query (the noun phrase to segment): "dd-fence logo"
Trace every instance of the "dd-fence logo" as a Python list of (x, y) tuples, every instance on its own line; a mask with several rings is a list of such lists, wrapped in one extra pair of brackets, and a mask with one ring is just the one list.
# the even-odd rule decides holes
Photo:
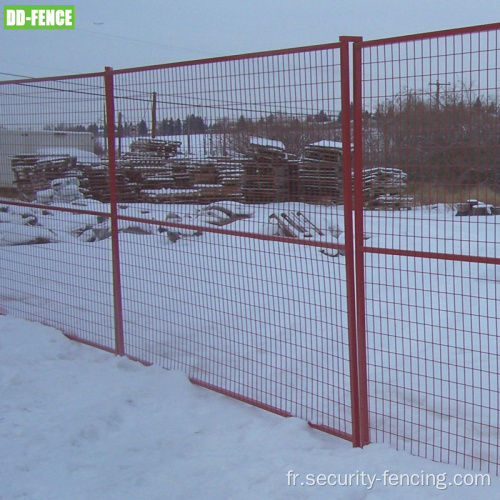
[(75, 25), (74, 14), (75, 16), (75, 5), (4, 5), (4, 29), (74, 29)]

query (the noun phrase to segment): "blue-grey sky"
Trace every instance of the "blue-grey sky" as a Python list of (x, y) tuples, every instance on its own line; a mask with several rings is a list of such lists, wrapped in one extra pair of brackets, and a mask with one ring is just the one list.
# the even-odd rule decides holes
[[(244, 53), (334, 42), (342, 35), (362, 36), (367, 40), (446, 29), (500, 22), (500, 2), (489, 0), (440, 0), (255, 0), (248, 2), (237, 0), (172, 0), (118, 1), (87, 0), (76, 1), (75, 30), (4, 30), (2, 21), (0, 40), (0, 80), (11, 79), (13, 75), (35, 77), (103, 71), (105, 65), (117, 69)], [(60, 0), (39, 2), (11, 0), (2, 5), (63, 4)]]

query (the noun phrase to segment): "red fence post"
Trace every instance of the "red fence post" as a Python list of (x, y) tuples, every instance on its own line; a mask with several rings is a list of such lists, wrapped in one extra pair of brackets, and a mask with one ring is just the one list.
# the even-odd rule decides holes
[(364, 256), (364, 216), (363, 211), (364, 207), (363, 174), (363, 118), (362, 95), (362, 39), (353, 44), (353, 112), (354, 172), (354, 224), (355, 228), (354, 235), (355, 246), (354, 250), (355, 258), (356, 284), (356, 319), (358, 380), (360, 423), (360, 435), (361, 447), (369, 443), (369, 425), (367, 375), (365, 289)]
[(111, 213), (112, 266), (113, 278), (113, 296), (114, 312), (115, 334), (115, 346), (116, 354), (123, 356), (125, 353), (123, 327), (123, 317), (121, 283), (119, 241), (117, 211), (116, 172), (115, 115), (113, 69), (106, 66), (104, 75), (105, 81), (106, 119), (108, 150), (109, 172), (109, 181)]
[[(357, 37), (340, 37), (341, 49), (342, 129), (343, 157), (344, 220), (345, 228), (345, 241), (346, 275), (349, 342), (350, 372), (352, 423), (352, 434), (353, 446), (360, 447), (368, 443), (367, 436), (368, 431), (367, 424), (367, 405), (366, 401), (367, 393), (362, 387), (366, 387), (366, 367), (360, 367), (359, 363), (360, 357), (359, 353), (360, 347), (358, 340), (357, 325), (357, 289), (358, 283), (356, 269), (356, 262), (354, 244), (355, 239), (353, 221), (352, 171), (351, 116), (350, 84), (351, 82), (349, 44), (362, 39)], [(360, 373), (364, 373), (364, 378), (360, 378)]]

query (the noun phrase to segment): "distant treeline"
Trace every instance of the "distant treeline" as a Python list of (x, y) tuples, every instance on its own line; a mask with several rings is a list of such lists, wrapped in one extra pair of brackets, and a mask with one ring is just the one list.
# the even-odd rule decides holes
[(411, 181), (478, 183), (500, 183), (500, 115), (496, 100), (489, 100), (483, 97), (471, 97), (471, 92), (460, 87), (451, 89), (445, 94), (440, 95), (433, 99), (426, 99), (422, 93), (406, 92), (379, 106), (375, 113), (366, 119), (364, 125), (364, 160), (366, 166), (381, 165), (397, 167), (407, 172)]
[[(163, 136), (176, 135), (201, 134), (209, 132), (219, 132), (249, 131), (260, 129), (264, 126), (286, 126), (297, 129), (309, 124), (317, 124), (338, 123), (341, 117), (341, 113), (334, 117), (327, 115), (323, 110), (313, 115), (309, 115), (302, 119), (277, 114), (273, 114), (254, 120), (241, 115), (236, 121), (225, 118), (215, 119), (208, 125), (204, 118), (193, 114), (189, 115), (183, 120), (179, 118), (164, 118), (156, 123), (155, 135)], [(151, 126), (144, 119), (136, 123), (129, 121), (125, 121), (116, 125), (116, 134), (121, 137), (136, 136), (147, 136), (152, 134)], [(90, 132), (97, 136), (106, 134), (106, 127), (95, 123), (86, 125), (80, 124), (79, 125), (60, 123), (55, 126), (47, 126), (47, 130), (82, 132)]]

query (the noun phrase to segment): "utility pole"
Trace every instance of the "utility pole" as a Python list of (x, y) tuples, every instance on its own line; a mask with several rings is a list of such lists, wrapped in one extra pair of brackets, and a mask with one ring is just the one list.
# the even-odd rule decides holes
[(441, 86), (448, 86), (452, 85), (449, 83), (445, 83), (437, 81), (436, 82), (432, 83), (434, 82), (429, 83), (429, 86), (436, 86), (436, 98), (435, 96), (436, 102), (436, 108), (438, 112), (439, 110), (440, 102), (439, 98), (440, 100), (439, 94), (440, 96), (440, 90)]
[(118, 112), (118, 125), (117, 129), (118, 143), (118, 149), (117, 154), (118, 152), (118, 158), (121, 158), (121, 149), (122, 129), (122, 113), (120, 112)]
[(152, 126), (151, 135), (152, 139), (155, 139), (156, 135), (156, 128), (157, 126), (156, 121), (157, 123), (156, 114), (156, 109), (157, 93), (153, 91), (152, 98)]

